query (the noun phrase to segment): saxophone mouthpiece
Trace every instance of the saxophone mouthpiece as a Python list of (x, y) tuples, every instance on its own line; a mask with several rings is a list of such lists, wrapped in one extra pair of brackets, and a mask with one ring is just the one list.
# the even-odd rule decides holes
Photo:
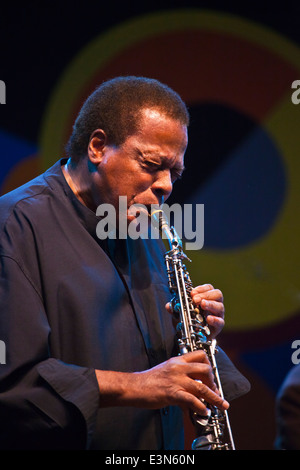
[(154, 226), (154, 227), (158, 228), (161, 234), (165, 234), (168, 239), (172, 237), (173, 239), (171, 232), (169, 224), (167, 218), (162, 209), (156, 209), (151, 212), (151, 219)]
[(151, 212), (151, 218), (157, 228), (161, 231), (166, 227), (164, 226), (169, 226), (167, 219), (162, 209), (156, 209)]
[(163, 238), (164, 236), (168, 241), (171, 248), (178, 247), (176, 246), (181, 246), (181, 241), (174, 227), (170, 227), (168, 220), (163, 210), (161, 209), (156, 209), (152, 211), (151, 216), (152, 222), (154, 226), (154, 227), (158, 228)]

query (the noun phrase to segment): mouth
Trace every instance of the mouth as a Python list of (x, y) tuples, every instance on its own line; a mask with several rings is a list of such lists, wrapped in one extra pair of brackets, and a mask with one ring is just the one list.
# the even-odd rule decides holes
[(140, 217), (150, 218), (151, 210), (151, 205), (137, 204), (133, 204), (128, 208), (127, 213), (127, 218), (130, 222), (131, 221), (139, 217), (142, 218)]

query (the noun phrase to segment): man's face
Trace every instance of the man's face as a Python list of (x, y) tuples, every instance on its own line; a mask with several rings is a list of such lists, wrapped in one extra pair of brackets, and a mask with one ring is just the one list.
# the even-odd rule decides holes
[(161, 205), (171, 194), (173, 183), (181, 176), (184, 169), (184, 155), (187, 145), (187, 128), (183, 125), (157, 110), (145, 109), (142, 113), (140, 124), (140, 129), (135, 135), (129, 136), (120, 147), (107, 146), (103, 147), (101, 163), (97, 166), (97, 183), (101, 203), (110, 203), (118, 210), (119, 196), (127, 196), (127, 209), (134, 204), (142, 204), (148, 206), (152, 204)]

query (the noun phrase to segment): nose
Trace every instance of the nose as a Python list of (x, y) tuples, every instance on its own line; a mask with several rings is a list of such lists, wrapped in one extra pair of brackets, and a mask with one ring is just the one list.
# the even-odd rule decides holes
[(158, 198), (160, 202), (162, 198), (163, 199), (166, 200), (170, 195), (172, 191), (173, 187), (173, 185), (170, 170), (166, 169), (164, 170), (159, 172), (156, 176), (156, 178), (152, 185), (152, 190)]

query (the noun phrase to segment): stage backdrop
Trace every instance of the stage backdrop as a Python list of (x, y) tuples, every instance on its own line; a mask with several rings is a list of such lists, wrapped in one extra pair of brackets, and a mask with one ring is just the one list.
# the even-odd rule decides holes
[[(275, 419), (274, 400), (280, 384), (292, 365), (292, 342), (300, 338), (299, 236), (299, 189), (300, 107), (292, 96), (292, 85), (300, 76), (300, 43), (259, 22), (242, 15), (200, 8), (188, 8), (177, 10), (150, 11), (111, 23), (105, 28), (92, 28), (92, 33), (81, 36), (80, 30), (65, 38), (69, 45), (74, 38), (75, 50), (53, 54), (54, 72), (49, 65), (49, 50), (45, 64), (42, 47), (37, 44), (35, 69), (26, 71), (32, 78), (32, 87), (38, 86), (34, 103), (29, 103), (24, 89), (24, 96), (12, 97), (15, 78), (4, 68), (2, 79), (6, 86), (5, 104), (1, 105), (0, 146), (1, 155), (0, 186), (2, 194), (27, 181), (50, 166), (62, 156), (74, 119), (86, 96), (103, 80), (119, 75), (143, 75), (159, 79), (179, 92), (188, 105), (191, 115), (190, 142), (186, 157), (186, 170), (183, 180), (176, 184), (170, 202), (204, 204), (204, 248), (188, 252), (192, 260), (189, 269), (194, 284), (209, 282), (223, 291), (226, 305), (226, 326), (219, 339), (221, 345), (251, 382), (252, 388), (248, 395), (232, 403), (230, 414), (237, 449), (271, 449), (275, 436)], [(38, 33), (31, 32), (31, 41), (39, 41)], [(28, 126), (26, 120), (35, 122), (33, 132)], [(191, 436), (187, 433), (187, 447)]]

